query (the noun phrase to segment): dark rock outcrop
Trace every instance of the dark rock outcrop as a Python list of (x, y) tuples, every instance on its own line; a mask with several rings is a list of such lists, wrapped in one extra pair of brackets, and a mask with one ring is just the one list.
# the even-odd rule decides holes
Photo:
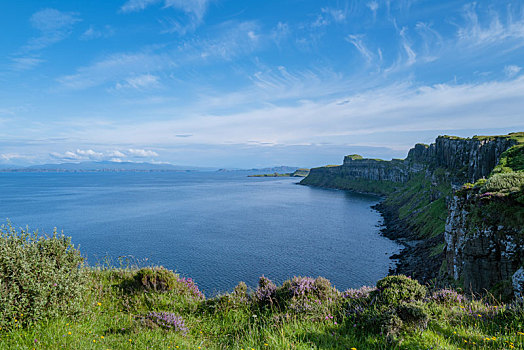
[[(343, 165), (311, 169), (310, 175), (300, 183), (307, 185), (338, 188), (386, 195), (386, 200), (376, 207), (383, 213), (387, 227), (384, 231), (385, 236), (406, 243), (406, 249), (398, 256), (399, 262), (395, 273), (410, 274), (423, 281), (437, 277), (444, 260), (448, 276), (475, 291), (489, 289), (503, 281), (511, 280), (523, 262), (523, 243), (519, 237), (522, 228), (509, 227), (499, 222), (483, 225), (472, 222), (469, 211), (472, 204), (465, 198), (454, 196), (452, 191), (459, 189), (465, 182), (473, 182), (489, 176), (504, 152), (518, 143), (515, 136), (522, 137), (521, 133), (504, 136), (477, 136), (467, 139), (450, 136), (439, 136), (432, 145), (417, 144), (410, 150), (406, 159), (388, 161), (365, 159), (357, 155), (346, 156)], [(524, 295), (524, 269), (521, 278), (513, 279), (513, 285), (522, 284), (522, 291)], [(434, 227), (429, 236), (424, 228), (430, 220)], [(444, 229), (444, 220), (447, 216), (446, 224)]]

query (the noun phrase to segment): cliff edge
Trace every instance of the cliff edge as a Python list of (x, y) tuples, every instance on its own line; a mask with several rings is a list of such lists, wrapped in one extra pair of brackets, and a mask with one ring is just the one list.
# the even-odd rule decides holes
[(376, 208), (384, 215), (386, 227), (383, 234), (404, 244), (407, 248), (399, 255), (393, 257), (400, 259), (395, 272), (407, 274), (425, 282), (432, 280), (447, 284), (451, 282), (468, 290), (479, 292), (489, 290), (503, 296), (512, 292), (524, 294), (524, 254), (523, 250), (524, 224), (524, 132), (495, 136), (475, 136), (471, 138), (461, 138), (453, 136), (440, 136), (431, 145), (417, 144), (411, 149), (406, 158), (387, 161), (376, 159), (365, 159), (358, 155), (350, 155), (345, 157), (342, 165), (313, 168), (301, 184), (379, 194), (385, 198)]

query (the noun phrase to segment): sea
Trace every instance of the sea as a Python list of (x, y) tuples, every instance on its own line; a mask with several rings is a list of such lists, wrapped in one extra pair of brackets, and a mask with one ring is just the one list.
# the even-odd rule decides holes
[(401, 246), (379, 234), (383, 218), (372, 206), (380, 201), (380, 197), (337, 190), (316, 188), (299, 185), (299, 178), (272, 178), (248, 177), (245, 171), (225, 172), (128, 172), (0, 173), (0, 218), (18, 228), (28, 228), (41, 234), (52, 234), (54, 229), (70, 237), (90, 266), (139, 266), (162, 265), (185, 277), (191, 277), (208, 296), (231, 291), (241, 280), (254, 289), (262, 274), (278, 283), (295, 276), (326, 277), (340, 290), (374, 284), (386, 275), (395, 262), (389, 257), (400, 251)]

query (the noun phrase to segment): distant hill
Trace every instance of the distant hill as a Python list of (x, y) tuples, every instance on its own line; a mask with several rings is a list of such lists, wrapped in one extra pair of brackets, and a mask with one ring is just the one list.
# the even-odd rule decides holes
[(274, 167), (261, 168), (243, 169), (219, 169), (218, 172), (248, 172), (264, 174), (268, 173), (292, 173), (299, 169), (299, 167), (281, 166), (278, 166)]
[(10, 171), (23, 171), (46, 172), (79, 172), (102, 171), (213, 171), (217, 168), (212, 168), (188, 166), (183, 166), (168, 164), (155, 164), (143, 162), (143, 163), (134, 162), (90, 161), (89, 162), (69, 163), (47, 164), (36, 165), (25, 167), (18, 167)]

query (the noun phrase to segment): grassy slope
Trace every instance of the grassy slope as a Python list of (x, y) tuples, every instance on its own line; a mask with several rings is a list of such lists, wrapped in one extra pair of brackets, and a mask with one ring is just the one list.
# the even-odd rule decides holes
[[(132, 293), (121, 288), (123, 281), (134, 273), (130, 270), (107, 269), (91, 271), (90, 292), (85, 297), (85, 306), (81, 314), (75, 319), (52, 319), (24, 329), (20, 328), (9, 331), (2, 330), (0, 334), (0, 349), (238, 349), (429, 349), (511, 349), (510, 344), (519, 349), (523, 349), (523, 309), (511, 314), (503, 310), (507, 307), (501, 304), (489, 305), (483, 300), (453, 304), (444, 304), (428, 301), (430, 320), (427, 330), (402, 334), (402, 342), (388, 343), (383, 335), (364, 332), (338, 303), (327, 311), (335, 318), (314, 317), (310, 315), (268, 308), (262, 308), (251, 302), (241, 303), (230, 294), (205, 301), (182, 296), (175, 292), (162, 293), (141, 291)], [(186, 336), (160, 328), (151, 328), (138, 317), (150, 311), (165, 311), (173, 312), (184, 317), (189, 330)]]

